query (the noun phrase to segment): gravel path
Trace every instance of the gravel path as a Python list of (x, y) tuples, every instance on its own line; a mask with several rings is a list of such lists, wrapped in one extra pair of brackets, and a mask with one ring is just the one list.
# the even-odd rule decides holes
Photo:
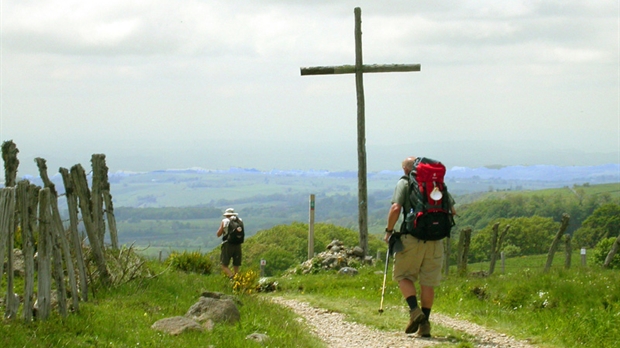
[[(408, 335), (403, 332), (389, 331), (380, 331), (361, 324), (345, 321), (343, 314), (313, 307), (307, 303), (275, 297), (271, 300), (277, 303), (291, 308), (296, 313), (313, 329), (314, 334), (320, 338), (330, 347), (336, 348), (367, 347), (426, 347), (441, 343), (447, 343), (448, 339), (439, 337), (427, 338), (420, 338), (415, 335)], [(474, 347), (488, 348), (495, 347), (507, 347), (520, 348), (535, 347), (526, 342), (516, 340), (511, 337), (469, 322), (448, 317), (434, 312), (431, 319), (433, 324), (442, 326), (465, 332), (477, 338)]]

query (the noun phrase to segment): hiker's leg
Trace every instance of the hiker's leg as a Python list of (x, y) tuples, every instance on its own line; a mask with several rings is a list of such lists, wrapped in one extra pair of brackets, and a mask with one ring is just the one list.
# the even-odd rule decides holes
[(434, 287), (421, 285), (421, 307), (431, 309), (434, 301)]
[(239, 266), (233, 266), (234, 274), (238, 274), (239, 272)]
[(229, 267), (225, 265), (221, 265), (223, 272), (230, 278), (234, 276), (233, 272), (231, 271)]
[(416, 296), (416, 289), (414, 284), (411, 280), (407, 279), (403, 279), (398, 282), (398, 283), (400, 290), (402, 294), (405, 299), (411, 296)]

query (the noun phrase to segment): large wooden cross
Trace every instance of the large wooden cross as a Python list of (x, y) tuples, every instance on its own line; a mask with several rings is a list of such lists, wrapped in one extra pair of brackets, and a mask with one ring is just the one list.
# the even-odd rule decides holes
[(304, 67), (301, 68), (301, 75), (317, 75), (346, 74), (355, 73), (356, 80), (357, 100), (357, 117), (358, 159), (358, 196), (360, 247), (364, 250), (364, 254), (367, 255), (368, 247), (368, 234), (367, 217), (368, 213), (367, 204), (367, 173), (365, 139), (365, 117), (364, 102), (363, 79), (363, 73), (380, 72), (397, 72), (420, 71), (420, 64), (402, 64), (380, 65), (363, 65), (362, 54), (361, 25), (361, 10), (359, 7), (354, 9), (355, 19), (355, 65)]

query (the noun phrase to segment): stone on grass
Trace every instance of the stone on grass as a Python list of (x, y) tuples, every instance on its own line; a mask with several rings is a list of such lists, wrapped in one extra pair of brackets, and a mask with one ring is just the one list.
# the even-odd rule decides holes
[(199, 331), (204, 331), (203, 327), (195, 321), (189, 318), (182, 316), (177, 316), (175, 317), (165, 318), (158, 321), (153, 324), (150, 328), (160, 331), (165, 332), (172, 335), (178, 335), (182, 333), (190, 330)]

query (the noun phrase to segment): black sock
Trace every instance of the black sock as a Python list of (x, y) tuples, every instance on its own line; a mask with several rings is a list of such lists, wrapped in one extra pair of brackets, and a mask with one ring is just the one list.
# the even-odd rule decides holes
[(425, 315), (427, 320), (428, 320), (430, 316), (431, 310), (430, 308), (426, 308), (422, 307), (421, 309), (424, 314)]
[(417, 297), (415, 296), (410, 296), (406, 298), (406, 300), (411, 310), (416, 309), (414, 308), (418, 307), (417, 301)]

